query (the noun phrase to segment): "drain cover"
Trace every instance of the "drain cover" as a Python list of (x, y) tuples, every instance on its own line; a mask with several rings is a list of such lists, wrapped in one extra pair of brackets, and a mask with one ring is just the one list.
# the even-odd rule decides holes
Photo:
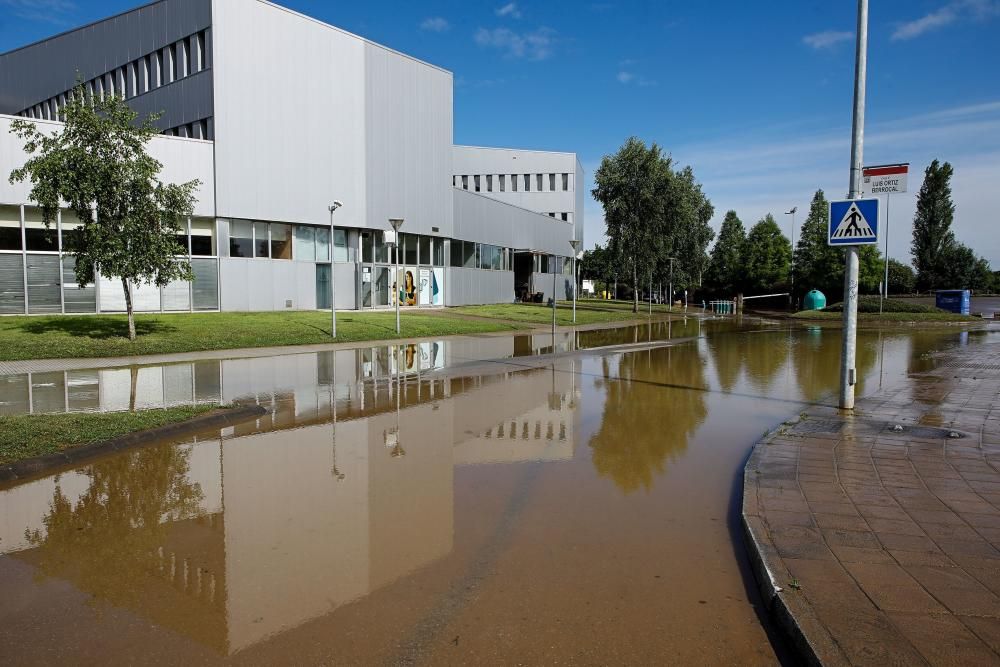
[(833, 434), (840, 433), (843, 429), (845, 422), (841, 421), (814, 419), (805, 419), (796, 424), (790, 431), (790, 433), (803, 435), (817, 433), (829, 433)]

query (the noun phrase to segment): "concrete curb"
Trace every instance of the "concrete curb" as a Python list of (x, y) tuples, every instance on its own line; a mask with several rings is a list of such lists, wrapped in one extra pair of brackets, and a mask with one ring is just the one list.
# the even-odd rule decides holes
[(788, 586), (792, 578), (785, 567), (771, 538), (766, 522), (759, 512), (757, 475), (758, 463), (762, 456), (762, 450), (781, 427), (777, 428), (755, 444), (744, 470), (742, 517), (746, 547), (761, 597), (772, 618), (788, 639), (803, 663), (811, 665), (849, 665), (850, 661), (818, 618), (808, 601)]
[(167, 438), (178, 437), (206, 430), (228, 427), (267, 414), (266, 409), (258, 405), (237, 407), (192, 418), (186, 421), (124, 435), (105, 441), (92, 443), (75, 447), (59, 452), (26, 459), (0, 467), (0, 483), (23, 480), (69, 464), (76, 464), (112, 453), (138, 447)]

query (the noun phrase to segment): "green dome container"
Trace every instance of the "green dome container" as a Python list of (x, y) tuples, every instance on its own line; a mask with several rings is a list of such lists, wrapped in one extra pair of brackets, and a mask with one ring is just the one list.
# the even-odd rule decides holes
[(812, 290), (806, 294), (803, 301), (803, 310), (819, 310), (825, 308), (827, 304), (827, 300), (824, 294), (817, 290)]

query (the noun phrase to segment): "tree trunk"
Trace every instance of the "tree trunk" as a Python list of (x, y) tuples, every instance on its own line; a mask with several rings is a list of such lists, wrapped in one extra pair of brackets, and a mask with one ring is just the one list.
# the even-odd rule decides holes
[(130, 388), (129, 411), (134, 412), (136, 408), (137, 382), (138, 378), (138, 367), (133, 365), (130, 369)]
[(136, 337), (136, 332), (132, 299), (128, 282), (125, 278), (122, 278), (122, 282), (125, 298), (127, 311), (129, 335), (130, 341), (135, 341)]
[(638, 293), (637, 267), (634, 261), (633, 263), (633, 312), (638, 314), (638, 304), (639, 300)]

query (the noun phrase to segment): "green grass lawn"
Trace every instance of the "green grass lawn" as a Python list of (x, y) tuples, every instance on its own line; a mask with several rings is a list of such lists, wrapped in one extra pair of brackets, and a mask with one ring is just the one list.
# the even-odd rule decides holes
[(112, 438), (162, 426), (182, 422), (215, 409), (214, 405), (200, 405), (127, 412), (5, 416), (0, 417), (0, 466), (24, 459), (58, 452), (71, 447), (108, 440)]
[[(542, 325), (552, 323), (552, 308), (544, 304), (518, 304), (498, 304), (456, 307), (453, 311), (469, 315)], [(579, 302), (577, 308), (577, 324), (612, 323), (640, 319), (648, 317), (648, 305), (640, 304), (639, 314), (632, 313), (631, 305), (624, 302), (605, 302), (588, 300)], [(556, 310), (557, 325), (572, 325), (572, 302), (559, 301)], [(653, 315), (666, 315), (666, 306), (659, 307), (654, 304)], [(615, 303), (604, 308), (596, 304)]]
[[(944, 312), (928, 312), (913, 313), (899, 312), (871, 313), (859, 312), (858, 319), (862, 322), (959, 322), (982, 321), (981, 318), (960, 315)], [(804, 320), (841, 321), (843, 316), (842, 312), (830, 311), (817, 311), (801, 311), (792, 315), (793, 319)]]
[[(136, 315), (137, 341), (129, 342), (127, 335), (127, 318), (122, 315), (28, 317), (22, 316), (0, 318), (0, 361), (61, 358), (88, 358), (322, 343), (330, 343), (330, 313), (310, 311), (287, 312)], [(515, 330), (519, 326), (506, 322), (488, 322), (448, 316), (447, 312), (439, 313), (404, 312), (401, 316), (402, 337), (407, 338)], [(394, 311), (338, 313), (338, 336), (335, 342), (353, 342), (396, 338)]]
[[(891, 298), (883, 300), (881, 304), (878, 296), (860, 296), (858, 302), (858, 313), (859, 321), (914, 322), (947, 322), (976, 321), (980, 319), (951, 313), (934, 307), (905, 300)], [(793, 318), (808, 320), (841, 320), (843, 316), (843, 302), (838, 302), (820, 310), (801, 311), (792, 315)]]

